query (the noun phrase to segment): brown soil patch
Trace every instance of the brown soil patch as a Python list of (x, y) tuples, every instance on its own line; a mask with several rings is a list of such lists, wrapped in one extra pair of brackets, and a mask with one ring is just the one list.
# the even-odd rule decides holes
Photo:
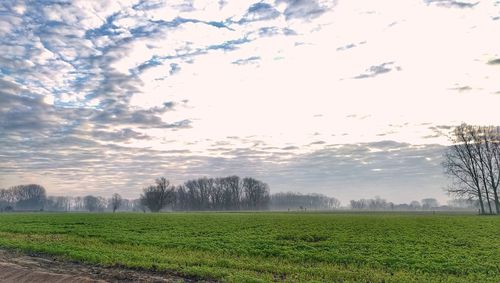
[(60, 282), (83, 283), (106, 282), (104, 281), (94, 280), (90, 278), (86, 277), (52, 273), (48, 272), (34, 271), (29, 268), (24, 267), (14, 264), (0, 262), (0, 282), (9, 283), (48, 282)]
[(50, 282), (79, 283), (124, 282), (210, 282), (186, 278), (164, 272), (156, 272), (144, 270), (138, 270), (115, 267), (104, 267), (65, 261), (58, 258), (45, 255), (33, 254), (29, 255), (17, 252), (11, 251), (0, 250), (0, 282), (13, 283), (36, 282)]

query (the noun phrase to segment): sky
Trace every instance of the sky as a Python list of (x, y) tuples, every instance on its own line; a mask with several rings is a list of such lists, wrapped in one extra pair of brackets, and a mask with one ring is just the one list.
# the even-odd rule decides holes
[(462, 122), (483, 125), (500, 125), (500, 1), (432, 0), (303, 0), (249, 1), (43, 0), (2, 0), (0, 4), (0, 189), (18, 184), (37, 183), (45, 186), (50, 194), (72, 196), (90, 194), (108, 196), (117, 192), (128, 198), (137, 198), (143, 188), (162, 175), (178, 185), (191, 178), (228, 175), (251, 176), (270, 184), (271, 191), (314, 192), (336, 197), (346, 204), (349, 200), (379, 196), (395, 202), (407, 202), (433, 196), (444, 204), (448, 198), (444, 190), (449, 183), (441, 165), (450, 130)]

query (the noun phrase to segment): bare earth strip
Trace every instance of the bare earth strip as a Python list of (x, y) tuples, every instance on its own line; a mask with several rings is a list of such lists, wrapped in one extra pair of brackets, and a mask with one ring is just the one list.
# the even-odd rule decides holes
[(101, 281), (93, 280), (89, 278), (69, 275), (51, 273), (35, 271), (29, 269), (18, 265), (8, 263), (4, 263), (0, 262), (0, 282), (10, 283), (47, 282), (52, 282), (56, 283), (58, 282), (85, 283), (104, 282), (106, 281)]
[(196, 280), (189, 279), (169, 274), (121, 268), (96, 266), (64, 261), (47, 256), (41, 255), (34, 256), (10, 251), (0, 250), (0, 283), (18, 283), (31, 282), (50, 283), (54, 282), (77, 283), (126, 282), (196, 282)]

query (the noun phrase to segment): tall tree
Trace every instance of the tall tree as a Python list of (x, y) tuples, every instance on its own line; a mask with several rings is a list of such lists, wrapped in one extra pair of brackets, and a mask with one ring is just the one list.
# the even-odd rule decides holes
[(174, 188), (166, 178), (162, 177), (155, 180), (156, 184), (143, 189), (143, 193), (140, 198), (142, 203), (147, 207), (153, 212), (158, 212), (166, 206), (174, 201), (175, 196), (174, 192)]
[(30, 184), (28, 185), (19, 185), (11, 188), (16, 204), (15, 203), (16, 209), (27, 210), (43, 210), (46, 199), (46, 192), (45, 188), (39, 185), (35, 184)]
[(490, 190), (487, 178), (487, 164), (486, 160), (488, 155), (486, 148), (485, 143), (489, 143), (488, 139), (485, 140), (481, 137), (484, 127), (473, 126), (469, 126), (470, 128), (468, 133), (472, 139), (472, 146), (473, 154), (477, 161), (477, 166), (479, 167), (480, 177), (479, 175), (483, 189), (484, 194), (485, 192), (485, 198), (489, 213), (492, 214), (492, 210), (490, 194)]
[(48, 196), (46, 199), (45, 206), (45, 210), (52, 211), (68, 211), (69, 207), (69, 203), (70, 201), (68, 197), (60, 196)]
[(111, 198), (110, 201), (111, 207), (114, 214), (116, 210), (119, 209), (123, 202), (123, 200), (121, 196), (117, 193), (114, 193)]
[(269, 187), (267, 184), (253, 178), (246, 177), (248, 178), (243, 178), (242, 183), (243, 191), (245, 195), (246, 208), (251, 210), (266, 209), (268, 208), (270, 197)]
[(105, 207), (105, 201), (102, 197), (98, 197), (90, 195), (88, 195), (83, 198), (83, 202), (85, 209), (89, 211), (90, 212), (103, 211)]
[(490, 214), (496, 213), (500, 215), (500, 205), (498, 193), (498, 189), (500, 184), (500, 127), (488, 126), (474, 126), (463, 124), (455, 128), (452, 138), (453, 144), (446, 153), (444, 165), (446, 173), (453, 177), (454, 183), (448, 192), (467, 199), (478, 199), (481, 213), (486, 213), (485, 205)]
[[(485, 190), (488, 200), (490, 199), (489, 194), (493, 195), (492, 199), (497, 214), (500, 214), (500, 205), (498, 193), (498, 189), (500, 182), (500, 127), (486, 126), (482, 127), (478, 127), (476, 133), (473, 134), (478, 148), (477, 150), (480, 155), (480, 159), (484, 173), (483, 176)], [(490, 212), (491, 214), (491, 207)]]
[(471, 133), (474, 129), (473, 127), (465, 124), (462, 124), (454, 129), (451, 139), (453, 143), (445, 154), (445, 160), (443, 164), (446, 173), (454, 179), (454, 184), (447, 190), (451, 193), (459, 197), (472, 198), (476, 198), (479, 200), (481, 214), (485, 213), (483, 197), (485, 188), (482, 187), (481, 180), (481, 175), (479, 161), (475, 154), (474, 143), (474, 139)]

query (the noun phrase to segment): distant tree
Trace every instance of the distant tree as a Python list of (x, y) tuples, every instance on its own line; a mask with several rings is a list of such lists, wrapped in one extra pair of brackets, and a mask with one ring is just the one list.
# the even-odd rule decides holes
[(70, 200), (68, 197), (60, 196), (49, 196), (46, 198), (45, 209), (45, 210), (50, 211), (68, 211), (70, 206)]
[(397, 206), (392, 203), (388, 203), (385, 199), (381, 198), (378, 196), (372, 199), (368, 199), (352, 200), (350, 201), (350, 205), (351, 209), (358, 210), (382, 210), (395, 209), (396, 207)]
[(12, 210), (16, 200), (13, 191), (10, 189), (0, 189), (0, 211)]
[(423, 210), (424, 209), (430, 209), (434, 208), (439, 207), (439, 204), (437, 200), (433, 198), (426, 198), (421, 200)]
[(340, 200), (336, 199), (338, 198), (332, 197), (326, 197), (328, 198), (327, 200), (328, 204), (327, 206), (332, 209), (336, 209), (340, 208), (341, 204)]
[(90, 212), (103, 211), (105, 207), (105, 199), (101, 197), (91, 196), (93, 195), (88, 195), (83, 198), (83, 200), (85, 209), (89, 211)]
[(410, 208), (414, 210), (416, 210), (421, 209), (421, 205), (419, 201), (412, 201), (409, 205)]
[(245, 196), (246, 208), (252, 210), (267, 209), (269, 204), (270, 196), (269, 186), (267, 184), (253, 178), (247, 178), (242, 179), (242, 183), (243, 191)]
[(290, 208), (295, 209), (300, 207), (300, 206), (318, 210), (326, 210), (335, 209), (340, 207), (340, 202), (338, 199), (320, 194), (305, 194), (290, 192), (285, 193), (281, 192), (277, 193), (271, 194), (270, 199), (270, 205), (271, 209), (276, 210), (287, 210)]
[(175, 197), (174, 188), (166, 178), (162, 177), (155, 180), (156, 184), (143, 189), (143, 193), (140, 198), (143, 205), (147, 207), (153, 212), (158, 212), (166, 206), (171, 203), (173, 203)]
[(98, 198), (98, 211), (103, 212), (106, 208), (108, 204), (108, 200), (105, 198), (101, 196), (96, 197)]
[(453, 199), (448, 201), (448, 206), (452, 208), (471, 209), (478, 209), (479, 205), (477, 200), (467, 199)]
[(212, 178), (205, 178), (201, 178), (192, 180), (188, 180), (184, 185), (186, 187), (188, 196), (189, 196), (190, 206), (196, 210), (209, 210), (213, 208), (215, 199), (214, 195), (215, 188), (214, 190), (215, 180)]
[(396, 206), (393, 202), (389, 202), (388, 205), (388, 207), (392, 210), (394, 210)]
[(123, 202), (123, 200), (121, 196), (117, 193), (114, 193), (111, 198), (110, 201), (111, 206), (113, 213), (118, 209), (119, 209)]
[(227, 176), (229, 177), (209, 178), (205, 177), (186, 181), (182, 186), (172, 187), (175, 194), (175, 199), (172, 205), (172, 209), (177, 210), (229, 210), (252, 209), (267, 209), (269, 205), (270, 195), (268, 185), (258, 180), (251, 178), (240, 179), (238, 176)]
[(43, 210), (46, 198), (46, 192), (45, 188), (39, 185), (35, 184), (30, 184), (28, 185), (20, 185), (10, 188), (16, 203), (15, 204), (16, 209), (25, 210)]
[(75, 196), (77, 197), (72, 198), (72, 206), (73, 210), (77, 211), (81, 211), (86, 210), (84, 200), (84, 198), (80, 196)]
[(364, 199), (359, 199), (361, 200), (352, 200), (350, 201), (350, 205), (351, 209), (358, 210), (367, 209), (369, 205), (369, 204), (368, 200)]
[(122, 210), (129, 211), (133, 210), (133, 201), (128, 199), (122, 199), (122, 202), (119, 208)]
[(190, 199), (185, 187), (181, 185), (175, 189), (175, 202), (172, 209), (177, 210), (184, 211), (191, 210), (191, 208)]
[(135, 211), (141, 211), (145, 213), (147, 208), (143, 203), (142, 199), (134, 199), (136, 200), (132, 200), (132, 210)]
[(373, 210), (384, 210), (389, 208), (389, 205), (386, 200), (381, 198), (378, 196), (377, 196), (373, 199), (369, 199), (368, 202), (368, 209)]
[(240, 177), (236, 176), (230, 176), (223, 178), (225, 191), (224, 196), (224, 202), (226, 210), (237, 210), (241, 209), (242, 201), (242, 187)]

